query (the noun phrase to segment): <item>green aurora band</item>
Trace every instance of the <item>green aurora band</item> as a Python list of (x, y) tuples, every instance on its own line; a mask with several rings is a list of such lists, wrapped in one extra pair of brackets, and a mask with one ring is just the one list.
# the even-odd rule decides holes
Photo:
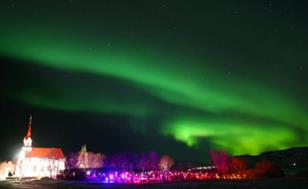
[[(225, 149), (233, 154), (257, 154), (265, 150), (280, 149), (299, 146), (308, 145), (308, 114), (306, 105), (300, 103), (286, 91), (274, 86), (270, 83), (263, 82), (255, 78), (237, 75), (227, 75), (219, 68), (212, 66), (216, 62), (229, 62), (228, 58), (215, 59), (210, 56), (197, 56), (179, 49), (178, 51), (160, 47), (154, 44), (149, 45), (145, 42), (141, 43), (114, 38), (111, 46), (105, 44), (107, 40), (103, 36), (96, 40), (82, 38), (65, 29), (55, 29), (50, 26), (39, 26), (35, 24), (27, 29), (20, 30), (8, 27), (0, 32), (0, 55), (19, 59), (60, 71), (71, 71), (93, 75), (97, 77), (110, 77), (125, 82), (155, 99), (163, 104), (157, 105), (155, 101), (147, 104), (148, 99), (138, 99), (138, 93), (133, 97), (126, 97), (120, 101), (121, 96), (118, 91), (110, 92), (102, 90), (97, 92), (95, 88), (87, 88), (87, 83), (82, 83), (71, 86), (66, 85), (64, 80), (45, 81), (45, 84), (51, 85), (49, 91), (56, 91), (62, 95), (43, 93), (38, 86), (23, 87), (17, 91), (8, 91), (6, 95), (23, 102), (37, 106), (68, 111), (82, 111), (104, 113), (117, 113), (140, 117), (149, 117), (162, 116), (162, 125), (157, 126), (161, 134), (172, 136), (177, 140), (185, 143), (191, 147), (201, 148), (198, 143), (202, 140), (209, 140), (212, 147)], [(184, 107), (178, 112), (172, 108)], [(115, 92), (118, 98), (111, 97)], [(186, 112), (185, 108), (192, 110)], [(95, 85), (99, 87), (99, 82)]]

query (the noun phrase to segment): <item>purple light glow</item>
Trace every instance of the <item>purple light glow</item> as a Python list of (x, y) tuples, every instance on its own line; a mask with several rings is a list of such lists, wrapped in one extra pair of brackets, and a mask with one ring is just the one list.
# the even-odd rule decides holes
[(109, 183), (130, 184), (142, 184), (155, 183), (176, 182), (197, 181), (220, 180), (224, 179), (225, 180), (235, 180), (249, 178), (254, 178), (252, 177), (248, 177), (244, 174), (234, 173), (220, 173), (214, 170), (202, 169), (203, 170), (195, 169), (180, 171), (161, 171), (157, 170), (153, 171), (137, 172), (130, 171), (132, 172), (125, 171), (125, 172), (112, 171), (107, 173), (101, 171), (93, 170), (89, 170), (85, 173), (87, 180), (96, 182), (100, 181), (104, 183)]
[(85, 173), (89, 176), (91, 175), (91, 171), (89, 170)]

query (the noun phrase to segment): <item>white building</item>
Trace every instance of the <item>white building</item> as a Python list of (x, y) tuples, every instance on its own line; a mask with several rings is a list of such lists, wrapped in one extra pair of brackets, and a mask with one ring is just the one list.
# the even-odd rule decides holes
[(65, 158), (61, 148), (50, 148), (32, 147), (31, 129), (32, 123), (32, 116), (30, 116), (28, 130), (27, 135), (25, 136), (23, 141), (24, 145), (21, 150), (16, 165), (15, 176), (20, 177), (44, 177), (55, 178), (61, 171), (65, 169)]

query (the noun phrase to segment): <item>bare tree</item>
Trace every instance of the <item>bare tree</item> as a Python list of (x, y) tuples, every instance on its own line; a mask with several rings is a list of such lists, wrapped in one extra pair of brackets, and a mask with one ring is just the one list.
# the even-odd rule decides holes
[(211, 158), (215, 166), (217, 171), (220, 172), (225, 173), (229, 171), (231, 163), (230, 162), (230, 158), (226, 152), (221, 150), (222, 151), (218, 151), (210, 150), (210, 152)]
[(81, 151), (77, 153), (72, 153), (67, 156), (66, 161), (66, 166), (68, 169), (83, 168), (81, 169), (88, 168), (101, 168), (103, 165), (106, 158), (106, 157), (104, 154), (100, 153), (88, 152), (85, 145), (83, 147), (82, 145)]
[(146, 170), (147, 168), (148, 163), (148, 159), (146, 154), (142, 154), (139, 158), (137, 166), (139, 170), (143, 171), (142, 172)]
[(164, 171), (168, 171), (173, 165), (174, 163), (173, 159), (169, 156), (167, 155), (165, 155), (161, 157), (159, 161), (159, 168)]
[(148, 157), (148, 169), (153, 170), (157, 170), (158, 168), (159, 158), (158, 154), (154, 151), (150, 151), (152, 152), (149, 152)]
[(246, 169), (247, 168), (247, 164), (246, 161), (240, 158), (236, 157), (232, 157), (231, 160), (231, 165), (232, 171), (238, 172), (236, 171), (242, 171)]

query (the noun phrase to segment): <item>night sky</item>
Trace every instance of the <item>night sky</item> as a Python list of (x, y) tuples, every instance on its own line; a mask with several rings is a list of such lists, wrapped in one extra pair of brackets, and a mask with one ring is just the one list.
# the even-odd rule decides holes
[(61, 146), (66, 154), (77, 151), (82, 144), (87, 144), (89, 151), (102, 152), (108, 155), (116, 153), (139, 153), (154, 150), (161, 154), (170, 154), (175, 160), (207, 160), (209, 149), (223, 149), (232, 154), (258, 154), (265, 151), (283, 149), (308, 145), (308, 19), (307, 1), (255, 0), (172, 1), (132, 0), (43, 0), (1, 0), (0, 5), (0, 50), (1, 104), (0, 159), (12, 158), (22, 144), (22, 139), (26, 133), (28, 118), (33, 114), (33, 128), (32, 137), (34, 146)]

